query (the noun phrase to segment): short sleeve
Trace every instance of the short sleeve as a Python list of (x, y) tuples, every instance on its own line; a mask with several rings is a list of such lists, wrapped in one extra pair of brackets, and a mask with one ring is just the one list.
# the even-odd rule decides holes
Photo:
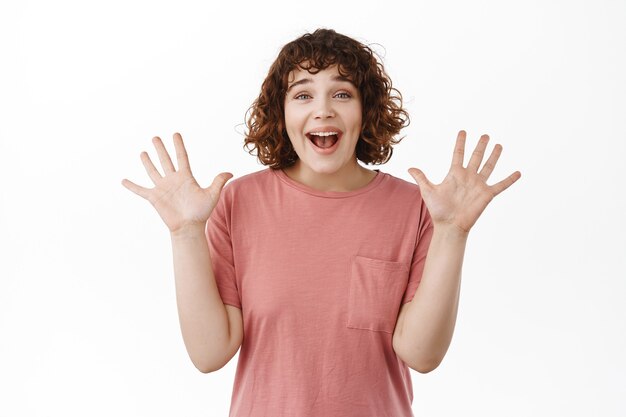
[(220, 198), (216, 206), (207, 221), (205, 230), (206, 234), (213, 271), (218, 289), (223, 303), (242, 309), (240, 294), (238, 290), (230, 230), (230, 217), (228, 213), (226, 201), (226, 187), (222, 189)]
[(430, 214), (423, 200), (421, 200), (420, 214), (420, 218), (415, 246), (411, 263), (409, 279), (403, 298), (402, 305), (412, 300), (421, 280), (425, 262), (433, 232), (433, 226)]

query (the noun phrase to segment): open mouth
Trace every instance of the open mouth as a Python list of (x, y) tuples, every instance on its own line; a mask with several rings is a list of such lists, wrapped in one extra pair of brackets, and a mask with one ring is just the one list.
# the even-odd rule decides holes
[(332, 147), (339, 139), (339, 134), (323, 134), (309, 133), (305, 136), (317, 147), (323, 149)]

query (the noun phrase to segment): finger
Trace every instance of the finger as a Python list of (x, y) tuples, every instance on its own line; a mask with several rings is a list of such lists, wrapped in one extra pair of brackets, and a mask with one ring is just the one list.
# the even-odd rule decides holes
[(134, 193), (146, 199), (148, 199), (148, 197), (150, 190), (141, 186), (138, 185), (126, 179), (123, 179), (121, 183), (124, 187), (128, 189)]
[(408, 171), (409, 173), (414, 179), (417, 183), (420, 188), (431, 188), (433, 185), (427, 178), (424, 173), (420, 170), (416, 168), (410, 168)]
[(154, 144), (165, 175), (172, 172), (175, 172), (175, 169), (167, 151), (161, 139), (158, 136), (153, 138), (153, 144)]
[(158, 172), (156, 168), (152, 162), (148, 154), (144, 150), (140, 156), (143, 164), (149, 176), (156, 186), (158, 181), (162, 179), (160, 172)]
[(489, 136), (485, 134), (481, 136), (468, 164), (467, 169), (476, 172), (482, 161), (487, 144), (489, 140)]
[(503, 180), (495, 184), (490, 187), (492, 189), (494, 197), (509, 187), (514, 183), (521, 177), (521, 174), (518, 170)]
[(227, 181), (233, 177), (233, 174), (228, 172), (225, 172), (218, 174), (214, 179), (210, 187), (211, 188), (216, 187), (218, 191), (222, 192), (221, 191)]
[(453, 154), (452, 166), (456, 165), (463, 166), (466, 135), (466, 131), (462, 130), (458, 134)]
[(490, 156), (479, 173), (480, 176), (484, 178), (485, 182), (489, 178), (500, 156), (502, 151), (502, 147), (500, 144), (496, 144)]
[(185, 170), (190, 171), (188, 156), (180, 133), (176, 132), (173, 137), (174, 137), (174, 144), (177, 158), (177, 162), (179, 170)]

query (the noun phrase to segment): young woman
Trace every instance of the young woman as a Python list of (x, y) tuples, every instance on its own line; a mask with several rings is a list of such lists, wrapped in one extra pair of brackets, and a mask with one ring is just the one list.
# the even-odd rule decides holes
[(332, 30), (318, 29), (285, 45), (274, 62), (250, 111), (246, 144), (268, 168), (238, 178), (225, 185), (232, 173), (220, 173), (208, 188), (201, 188), (193, 177), (181, 136), (174, 134), (178, 171), (158, 136), (153, 139), (165, 175), (159, 174), (145, 151), (140, 156), (155, 187), (150, 190), (123, 179), (123, 186), (151, 202), (171, 232), (179, 316), (184, 341), (193, 364), (204, 373), (221, 369), (241, 347), (231, 401), (231, 417), (264, 416), (410, 416), (413, 397), (409, 367), (424, 374), (438, 367), (450, 344), (456, 320), (463, 256), (469, 231), (490, 201), (521, 177), (519, 171), (491, 186), (486, 184), (503, 148), (498, 144), (480, 169), (489, 136), (482, 135), (467, 165), (463, 166), (466, 132), (458, 134), (449, 173), (441, 184), (433, 185), (417, 167), (408, 170), (416, 185), (375, 169), (369, 170), (357, 163), (380, 164), (389, 160), (400, 129), (408, 124), (408, 115), (402, 108), (402, 99), (369, 47)]

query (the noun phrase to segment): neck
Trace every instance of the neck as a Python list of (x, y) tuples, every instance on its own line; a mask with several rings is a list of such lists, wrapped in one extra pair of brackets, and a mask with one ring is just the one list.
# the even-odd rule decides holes
[(301, 160), (297, 160), (295, 164), (283, 170), (287, 176), (296, 181), (307, 186), (320, 191), (347, 192), (361, 188), (365, 186), (376, 176), (376, 172), (360, 166), (355, 159), (354, 164), (344, 166), (340, 170), (330, 173), (319, 173), (301, 164)]

